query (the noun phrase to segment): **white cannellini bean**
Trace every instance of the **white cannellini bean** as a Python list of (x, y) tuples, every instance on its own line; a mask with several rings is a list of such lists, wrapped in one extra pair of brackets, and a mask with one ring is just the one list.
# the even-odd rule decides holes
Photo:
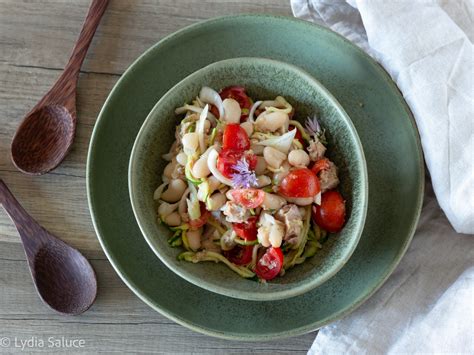
[[(267, 164), (264, 158), (265, 157), (257, 156), (257, 163), (255, 169), (255, 173), (258, 175), (262, 175), (265, 171), (267, 167)], [(263, 149), (263, 146), (262, 147)]]
[(180, 200), (183, 194), (187, 187), (187, 185), (183, 180), (179, 179), (174, 179), (169, 182), (168, 189), (161, 194), (161, 199), (167, 202), (176, 202)]
[(207, 177), (210, 173), (209, 166), (208, 168), (207, 158), (208, 158), (207, 154), (203, 154), (194, 164), (192, 168), (192, 175), (197, 178), (203, 178)]
[(158, 209), (158, 213), (161, 218), (163, 218), (167, 216), (173, 212), (178, 208), (178, 205), (179, 203), (170, 204), (166, 202), (164, 202), (160, 204)]
[(172, 227), (179, 226), (181, 223), (181, 218), (178, 212), (173, 212), (164, 218), (164, 223)]
[(253, 123), (248, 121), (241, 123), (240, 125), (245, 131), (249, 137), (252, 135), (253, 131)]
[(227, 199), (225, 195), (225, 194), (218, 192), (209, 197), (207, 203), (207, 205), (211, 211), (217, 211), (226, 203)]
[(166, 187), (167, 187), (168, 183), (169, 182), (163, 182), (162, 184), (158, 186), (158, 188), (154, 191), (153, 198), (155, 200), (159, 200), (161, 197), (161, 195)]
[(292, 165), (296, 167), (305, 167), (309, 165), (310, 161), (309, 155), (303, 150), (301, 149), (297, 149), (291, 151), (288, 156), (288, 162)]
[(196, 251), (200, 248), (201, 244), (201, 239), (202, 229), (197, 229), (199, 230), (189, 230), (186, 232), (186, 236), (188, 240), (189, 246), (191, 250)]
[(177, 163), (181, 165), (181, 166), (185, 166), (187, 162), (187, 156), (183, 151), (176, 156)]
[(264, 146), (259, 144), (253, 143), (252, 143), (250, 148), (253, 152), (254, 154), (258, 155), (262, 155), (264, 150)]
[(169, 179), (172, 179), (172, 174), (176, 167), (177, 163), (175, 160), (173, 160), (169, 163), (168, 163), (163, 172), (163, 175)]
[(241, 113), (241, 109), (239, 104), (236, 100), (229, 98), (228, 98), (223, 101), (224, 113), (224, 120), (228, 123), (239, 123), (240, 121)]
[(191, 132), (185, 134), (182, 139), (183, 148), (185, 153), (189, 155), (195, 153), (197, 150), (199, 146), (199, 137), (197, 132)]
[(308, 197), (302, 198), (304, 197), (298, 198), (293, 198), (287, 197), (286, 200), (291, 203), (293, 203), (299, 206), (306, 206), (311, 205), (314, 201), (314, 197)]
[(261, 188), (263, 187), (271, 184), (271, 180), (268, 176), (264, 175), (261, 175), (257, 177), (257, 179), (258, 187)]
[(212, 176), (210, 176), (207, 181), (208, 181), (210, 191), (214, 191), (218, 188), (221, 183), (216, 177)]
[(267, 132), (265, 131), (274, 132), (283, 127), (286, 131), (289, 125), (289, 117), (287, 113), (281, 112), (269, 112), (263, 111), (257, 118), (255, 122), (256, 128), (260, 131)]
[(287, 156), (283, 153), (276, 149), (272, 147), (267, 147), (264, 148), (264, 150), (263, 155), (266, 162), (270, 167), (277, 169), (281, 166), (284, 160), (286, 160)]
[(278, 195), (265, 192), (265, 194), (264, 199), (262, 203), (262, 207), (266, 210), (277, 210), (284, 206), (286, 203), (286, 199)]

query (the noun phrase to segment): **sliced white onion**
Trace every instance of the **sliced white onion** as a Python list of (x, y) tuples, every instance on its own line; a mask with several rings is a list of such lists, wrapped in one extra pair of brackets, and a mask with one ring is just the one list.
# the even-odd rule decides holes
[(321, 205), (321, 191), (315, 196), (314, 200), (314, 204), (315, 202), (317, 205)]
[(222, 119), (224, 116), (224, 111), (223, 102), (219, 94), (214, 90), (208, 87), (203, 87), (200, 92), (199, 96), (200, 100), (206, 103), (213, 104), (218, 109), (219, 113), (219, 119)]
[(177, 141), (175, 141), (172, 145), (168, 153), (167, 153), (163, 155), (162, 154), (162, 158), (166, 161), (172, 161), (173, 158), (176, 153)]
[(162, 159), (169, 162), (171, 161), (174, 155), (172, 152), (168, 152), (168, 153), (162, 155)]
[(262, 101), (258, 101), (254, 103), (250, 110), (248, 118), (248, 122), (254, 123), (254, 116), (255, 112), (257, 109), (262, 103)]
[(186, 199), (187, 207), (187, 211), (191, 220), (199, 219), (201, 215), (199, 202), (197, 198), (197, 190), (195, 186), (191, 183), (188, 183), (190, 194), (189, 199)]
[(190, 193), (190, 189), (188, 187), (185, 191), (178, 204), (178, 211), (182, 219), (184, 220), (186, 216), (187, 207), (186, 200), (187, 202), (187, 198)]
[(274, 100), (261, 102), (260, 108), (265, 108), (266, 111), (271, 112), (283, 112), (289, 114), (292, 110), (292, 105), (287, 102), (285, 98), (281, 96), (277, 96)]
[(158, 186), (158, 187), (154, 192), (153, 199), (155, 200), (159, 200), (165, 188), (169, 183), (170, 182), (165, 182)]
[(274, 148), (285, 154), (288, 154), (288, 152), (295, 137), (297, 130), (296, 128), (280, 136), (278, 136), (261, 141), (256, 144), (273, 147)]
[(200, 115), (199, 122), (198, 120), (197, 127), (197, 131), (199, 140), (199, 144), (201, 153), (202, 154), (205, 152), (206, 148), (204, 132), (205, 127), (205, 123), (207, 116), (208, 111), (210, 106), (206, 104)]
[[(187, 112), (188, 111), (194, 112), (196, 113), (200, 113), (204, 110), (198, 106), (190, 105), (187, 104), (183, 106), (176, 109), (175, 112), (176, 115), (182, 114)], [(208, 119), (214, 123), (218, 122), (217, 121), (217, 118), (209, 111), (208, 110), (207, 117)]]
[(209, 152), (208, 159), (208, 165), (209, 169), (214, 177), (215, 177), (221, 182), (226, 185), (231, 186), (232, 186), (232, 181), (223, 175), (222, 174), (217, 168), (217, 163), (218, 155), (217, 150), (213, 149)]

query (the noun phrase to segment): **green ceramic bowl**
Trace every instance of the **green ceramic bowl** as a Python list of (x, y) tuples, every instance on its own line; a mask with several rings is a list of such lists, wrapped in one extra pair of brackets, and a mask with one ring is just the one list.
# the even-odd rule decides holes
[[(199, 70), (185, 78), (166, 93), (154, 107), (141, 127), (132, 150), (129, 168), (129, 186), (131, 202), (136, 219), (147, 242), (159, 258), (174, 272), (190, 282), (211, 291), (232, 297), (250, 300), (275, 300), (296, 296), (322, 284), (340, 270), (354, 251), (362, 232), (367, 211), (368, 187), (366, 165), (362, 147), (352, 122), (335, 98), (317, 81), (308, 74), (295, 66), (273, 60), (260, 58), (235, 58), (214, 63)], [(230, 85), (243, 85), (252, 98), (267, 99), (282, 95), (296, 108), (296, 118), (300, 120), (317, 112), (328, 139), (328, 155), (338, 165), (341, 183), (340, 189), (346, 201), (347, 211), (347, 222), (342, 231), (328, 240), (317, 254), (306, 262), (291, 269), (283, 276), (264, 284), (242, 278), (222, 264), (206, 262), (196, 264), (177, 260), (177, 255), (184, 250), (168, 246), (167, 240), (172, 234), (167, 227), (157, 222), (157, 205), (153, 198), (153, 192), (161, 182), (161, 175), (166, 163), (160, 156), (166, 153), (173, 142), (175, 126), (179, 121), (174, 112), (175, 108), (196, 97), (202, 86), (209, 86), (217, 90)]]

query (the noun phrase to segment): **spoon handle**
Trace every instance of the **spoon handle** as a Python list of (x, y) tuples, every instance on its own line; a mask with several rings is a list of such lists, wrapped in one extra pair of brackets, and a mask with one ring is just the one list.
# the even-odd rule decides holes
[[(14, 223), (19, 233), (27, 255), (33, 255), (34, 253), (44, 241), (42, 235), (43, 228), (31, 217), (16, 199), (2, 179), (0, 179), (0, 202)], [(36, 238), (31, 238), (31, 235), (36, 235)]]
[(48, 96), (50, 100), (55, 101), (56, 97), (61, 98), (65, 101), (64, 104), (69, 110), (74, 109), (74, 103), (76, 84), (81, 67), (98, 26), (108, 4), (110, 0), (92, 0), (90, 7), (79, 36), (74, 47), (68, 63), (67, 64), (61, 76), (51, 90)]
[(65, 72), (69, 71), (73, 74), (77, 75), (84, 60), (88, 49), (98, 26), (108, 4), (109, 0), (92, 0), (89, 10), (78, 39), (75, 45), (68, 63), (66, 67)]

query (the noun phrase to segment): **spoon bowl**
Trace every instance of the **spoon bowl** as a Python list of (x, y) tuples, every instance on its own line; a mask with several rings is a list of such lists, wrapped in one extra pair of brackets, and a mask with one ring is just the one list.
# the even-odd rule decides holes
[(76, 125), (76, 120), (75, 115), (72, 115), (66, 107), (59, 105), (44, 105), (33, 111), (27, 116), (19, 127), (11, 145), (12, 160), (15, 166), (21, 171), (29, 174), (38, 175), (43, 174), (52, 170), (57, 167), (67, 154), (72, 144), (74, 137)]
[(34, 284), (41, 299), (52, 309), (62, 314), (75, 315), (83, 313), (94, 303), (97, 292), (97, 282), (95, 272), (86, 258), (77, 250), (57, 238), (37, 223), (23, 208), (13, 195), (4, 182), (0, 178), (0, 202), (14, 223), (19, 233), (23, 245)]
[(97, 291), (97, 284), (94, 271), (85, 257), (76, 250), (58, 240), (51, 243), (46, 244), (37, 252), (33, 261), (32, 274), (36, 281), (36, 288), (42, 300), (55, 311), (64, 314), (77, 315), (86, 311), (93, 303), (96, 297)]
[(18, 128), (11, 146), (11, 154), (14, 165), (21, 171), (27, 174), (36, 175), (44, 174), (56, 168), (66, 156), (70, 149), (74, 138), (76, 126), (76, 92), (77, 82), (81, 66), (96, 30), (108, 4), (108, 0), (92, 0), (89, 10), (78, 39), (74, 47), (69, 61), (62, 74), (54, 85), (25, 118)]

